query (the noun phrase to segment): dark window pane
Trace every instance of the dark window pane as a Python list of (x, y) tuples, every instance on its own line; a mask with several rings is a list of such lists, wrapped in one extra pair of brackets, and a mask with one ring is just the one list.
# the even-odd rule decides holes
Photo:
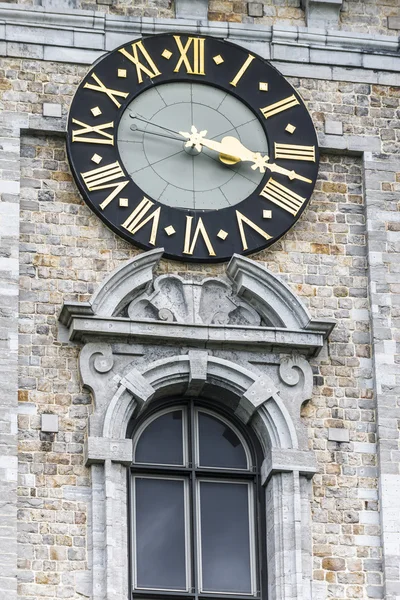
[(202, 587), (203, 591), (241, 593), (252, 593), (251, 572), (248, 493), (248, 484), (209, 482), (201, 481), (200, 486), (201, 544), (202, 580)]
[(142, 433), (137, 443), (135, 453), (135, 462), (146, 463), (168, 464), (183, 465), (183, 459), (182, 422), (182, 410), (176, 410), (165, 414), (151, 421)]
[(135, 477), (135, 501), (136, 513), (134, 534), (136, 539), (136, 583), (139, 588), (186, 590), (185, 535), (185, 521), (184, 482), (180, 480), (165, 480), (153, 478), (143, 478)]
[(243, 447), (236, 433), (230, 428), (225, 425), (222, 421), (203, 412), (198, 412), (199, 444), (199, 464), (202, 466), (247, 469), (248, 467), (246, 455)]

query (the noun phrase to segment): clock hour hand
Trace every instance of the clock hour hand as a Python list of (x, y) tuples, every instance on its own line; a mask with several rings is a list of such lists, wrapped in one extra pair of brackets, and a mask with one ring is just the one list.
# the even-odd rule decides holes
[(266, 155), (262, 156), (259, 152), (254, 152), (248, 149), (236, 138), (229, 136), (225, 137), (219, 142), (204, 138), (208, 131), (204, 130), (199, 132), (195, 126), (191, 126), (191, 133), (181, 131), (180, 134), (188, 140), (185, 145), (187, 147), (193, 147), (200, 152), (203, 146), (219, 153), (219, 159), (226, 164), (235, 164), (240, 161), (248, 161), (254, 163), (251, 168), (255, 169), (259, 168), (260, 172), (264, 172), (270, 158)]

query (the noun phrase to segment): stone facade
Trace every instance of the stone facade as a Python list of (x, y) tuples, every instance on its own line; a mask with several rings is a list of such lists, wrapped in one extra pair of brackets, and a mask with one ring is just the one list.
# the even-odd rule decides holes
[[(312, 595), (303, 581), (304, 598), (383, 598), (394, 600), (400, 597), (400, 526), (398, 504), (400, 481), (398, 348), (400, 281), (399, 267), (400, 109), (398, 40), (370, 34), (396, 35), (397, 29), (387, 29), (389, 17), (396, 17), (396, 1), (342, 2), (338, 31), (291, 29), (287, 25), (305, 26), (305, 13), (299, 2), (262, 3), (263, 17), (249, 16), (248, 2), (209, 2), (209, 33), (227, 37), (269, 57), (301, 93), (318, 131), (322, 155), (319, 176), (310, 206), (295, 227), (269, 250), (251, 257), (288, 285), (315, 320), (335, 319), (336, 325), (319, 356), (308, 357), (314, 374), (312, 397), (301, 406), (301, 422), (308, 431), (306, 444), (315, 457), (317, 466), (310, 500), (306, 488), (299, 494), (304, 511), (312, 510)], [(93, 589), (90, 571), (93, 565), (93, 511), (99, 508), (91, 495), (93, 484), (101, 487), (102, 469), (86, 465), (89, 417), (95, 409), (92, 396), (80, 374), (78, 360), (83, 341), (70, 339), (58, 319), (64, 304), (89, 301), (110, 272), (141, 252), (115, 236), (84, 205), (73, 182), (65, 156), (64, 127), (70, 101), (89, 64), (102, 52), (144, 32), (173, 25), (193, 31), (197, 22), (174, 20), (174, 5), (166, 0), (107, 4), (68, 1), (71, 21), (61, 28), (63, 1), (43, 2), (43, 7), (30, 12), (23, 5), (1, 4), (0, 41), (0, 113), (1, 361), (2, 368), (0, 478), (0, 593), (11, 599), (103, 597)], [(191, 265), (162, 260), (155, 267), (155, 275), (177, 275), (185, 281), (202, 282), (207, 276), (225, 279), (226, 265)], [(59, 433), (42, 432), (41, 416), (48, 413), (59, 416)], [(44, 115), (44, 103), (61, 107), (62, 117)], [(126, 468), (120, 465), (110, 476), (115, 484)], [(339, 37), (339, 28), (364, 35)], [(98, 21), (78, 9), (98, 10)], [(121, 16), (121, 20), (102, 21), (104, 14)], [(181, 357), (187, 356), (188, 348), (180, 347)], [(68, 38), (73, 22), (74, 40)], [(140, 23), (127, 17), (144, 17)], [(210, 358), (219, 355), (211, 347)]]

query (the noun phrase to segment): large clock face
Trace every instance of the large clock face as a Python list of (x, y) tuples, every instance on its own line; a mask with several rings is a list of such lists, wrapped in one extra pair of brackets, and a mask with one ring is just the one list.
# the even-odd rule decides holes
[(67, 146), (72, 171), (85, 202), (116, 233), (142, 248), (164, 247), (167, 257), (187, 261), (217, 262), (228, 260), (234, 253), (249, 254), (273, 244), (293, 225), (305, 209), (314, 187), (318, 169), (318, 144), (312, 121), (300, 97), (280, 73), (266, 61), (238, 46), (212, 38), (170, 34), (149, 37), (126, 44), (107, 55), (94, 66), (77, 90), (70, 109)]

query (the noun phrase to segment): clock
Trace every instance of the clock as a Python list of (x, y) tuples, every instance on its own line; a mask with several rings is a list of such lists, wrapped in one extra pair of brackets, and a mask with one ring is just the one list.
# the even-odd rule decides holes
[(270, 246), (291, 228), (307, 206), (316, 181), (319, 155), (316, 134), (311, 118), (299, 94), (269, 62), (237, 45), (207, 36), (161, 34), (132, 41), (107, 54), (94, 65), (78, 88), (71, 105), (67, 129), (67, 151), (72, 173), (85, 202), (107, 226), (123, 238), (144, 249), (164, 247), (167, 258), (197, 262), (217, 262), (229, 260), (234, 253), (249, 254)]

